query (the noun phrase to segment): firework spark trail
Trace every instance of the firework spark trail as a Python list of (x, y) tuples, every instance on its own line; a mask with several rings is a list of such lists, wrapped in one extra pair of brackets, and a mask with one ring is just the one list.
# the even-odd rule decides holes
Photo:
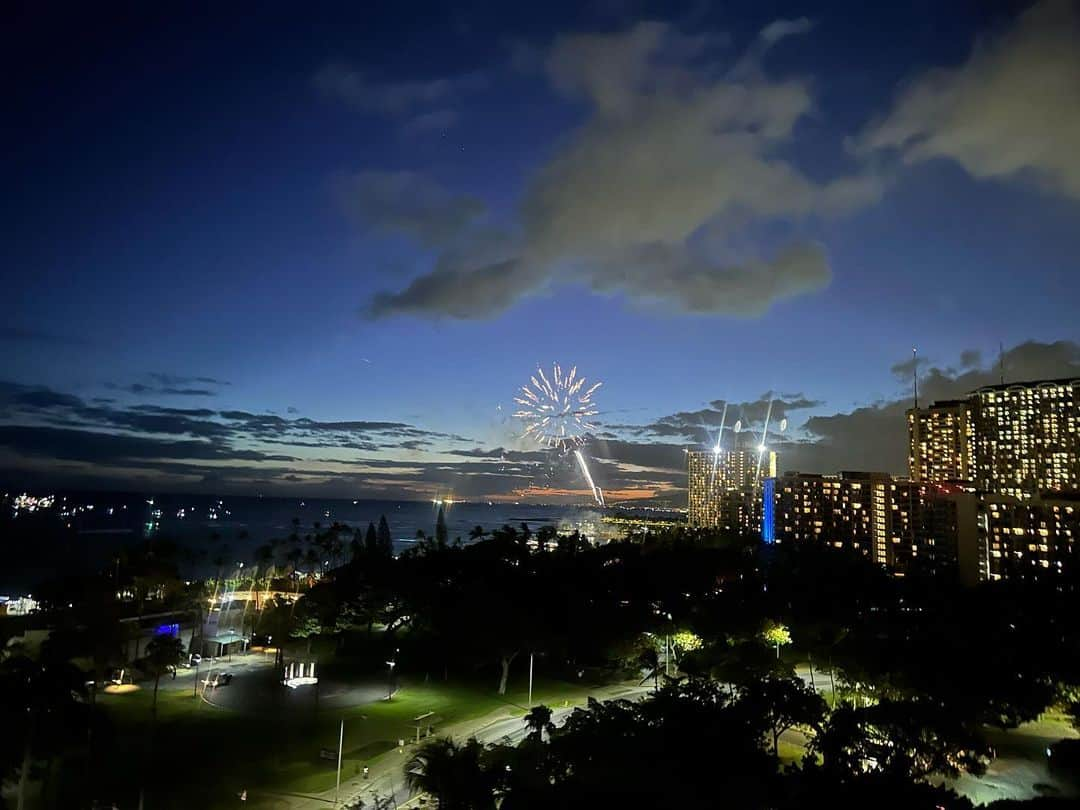
[(758, 448), (757, 470), (756, 471), (755, 481), (760, 478), (760, 473), (763, 456), (766, 450), (766, 439), (774, 400), (770, 398), (765, 419), (761, 441)]
[(605, 506), (602, 494), (598, 487), (594, 483), (582, 453), (578, 448), (574, 453), (580, 466), (584, 476), (592, 492), (594, 498), (600, 506)]
[(712, 472), (712, 480), (710, 487), (715, 486), (715, 479), (719, 464), (721, 449), (721, 444), (726, 418), (726, 414), (728, 407), (727, 401), (723, 407), (721, 421), (717, 438), (714, 450), (714, 460)]

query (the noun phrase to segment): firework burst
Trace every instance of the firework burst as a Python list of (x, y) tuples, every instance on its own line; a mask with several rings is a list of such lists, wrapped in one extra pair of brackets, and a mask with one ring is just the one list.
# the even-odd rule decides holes
[(589, 420), (600, 412), (592, 400), (593, 393), (603, 384), (598, 382), (586, 388), (587, 379), (578, 376), (576, 365), (566, 375), (558, 364), (553, 364), (551, 378), (538, 366), (536, 374), (530, 377), (530, 384), (522, 386), (514, 401), (520, 407), (513, 415), (525, 423), (524, 435), (547, 447), (563, 450), (582, 445), (591, 431), (598, 427)]

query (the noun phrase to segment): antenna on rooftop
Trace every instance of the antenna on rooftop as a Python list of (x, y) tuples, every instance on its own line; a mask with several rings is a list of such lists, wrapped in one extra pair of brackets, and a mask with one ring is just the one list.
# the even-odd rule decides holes
[(1005, 383), (1004, 362), (1004, 354), (1003, 343), (999, 340), (999, 367), (1000, 383), (1003, 387)]

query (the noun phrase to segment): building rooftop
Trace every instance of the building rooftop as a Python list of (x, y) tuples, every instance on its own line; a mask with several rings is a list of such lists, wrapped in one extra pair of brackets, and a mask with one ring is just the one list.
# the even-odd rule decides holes
[(917, 408), (908, 408), (907, 413), (915, 411), (924, 411), (936, 408), (956, 407), (964, 404), (973, 396), (985, 392), (1035, 388), (1043, 386), (1070, 385), (1080, 385), (1080, 377), (1073, 376), (1060, 378), (1009, 382), (1002, 384), (989, 385), (980, 387), (971, 391), (963, 398), (956, 399), (934, 400), (930, 404)]
[(972, 392), (972, 394), (993, 391), (1002, 391), (1017, 388), (1032, 388), (1047, 385), (1062, 385), (1067, 384), (1080, 385), (1080, 377), (1071, 377), (1026, 381), (1018, 381), (980, 387)]

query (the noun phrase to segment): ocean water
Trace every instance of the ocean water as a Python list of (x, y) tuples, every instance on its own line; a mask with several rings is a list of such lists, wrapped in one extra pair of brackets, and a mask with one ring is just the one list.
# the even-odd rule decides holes
[[(154, 505), (144, 503), (143, 523), (157, 523), (151, 530), (161, 535), (182, 538), (221, 536), (222, 540), (241, 542), (240, 533), (245, 531), (256, 546), (273, 539), (286, 539), (294, 530), (302, 536), (317, 531), (316, 525), (324, 528), (335, 522), (363, 528), (386, 517), (398, 551), (416, 542), (418, 530), (430, 536), (434, 533), (439, 505), (430, 502), (400, 501), (273, 498), (197, 498), (178, 496), (153, 497)], [(444, 506), (449, 537), (467, 539), (469, 531), (478, 524), (488, 531), (509, 523), (515, 527), (525, 522), (534, 530), (544, 525), (554, 525), (588, 511), (564, 506), (541, 506), (476, 503), (457, 503)], [(148, 517), (153, 510), (160, 510), (160, 518)], [(146, 534), (148, 526), (143, 524), (141, 531)]]
[[(335, 522), (364, 529), (385, 515), (391, 530), (397, 554), (416, 543), (418, 530), (433, 536), (439, 506), (430, 502), (402, 501), (237, 497), (59, 492), (54, 510), (57, 519), (70, 524), (74, 534), (52, 549), (47, 541), (31, 543), (19, 540), (20, 552), (0, 569), (0, 592), (21, 592), (47, 577), (101, 566), (120, 548), (152, 538), (168, 538), (189, 552), (183, 573), (193, 576), (207, 573), (214, 559), (221, 556), (250, 563), (257, 547), (274, 540), (286, 540), (295, 530), (301, 538)], [(467, 541), (470, 530), (478, 525), (489, 531), (508, 524), (517, 528), (524, 522), (534, 531), (544, 526), (554, 526), (565, 532), (577, 529), (594, 538), (612, 529), (602, 524), (599, 510), (576, 506), (463, 503), (445, 505), (449, 538)]]

